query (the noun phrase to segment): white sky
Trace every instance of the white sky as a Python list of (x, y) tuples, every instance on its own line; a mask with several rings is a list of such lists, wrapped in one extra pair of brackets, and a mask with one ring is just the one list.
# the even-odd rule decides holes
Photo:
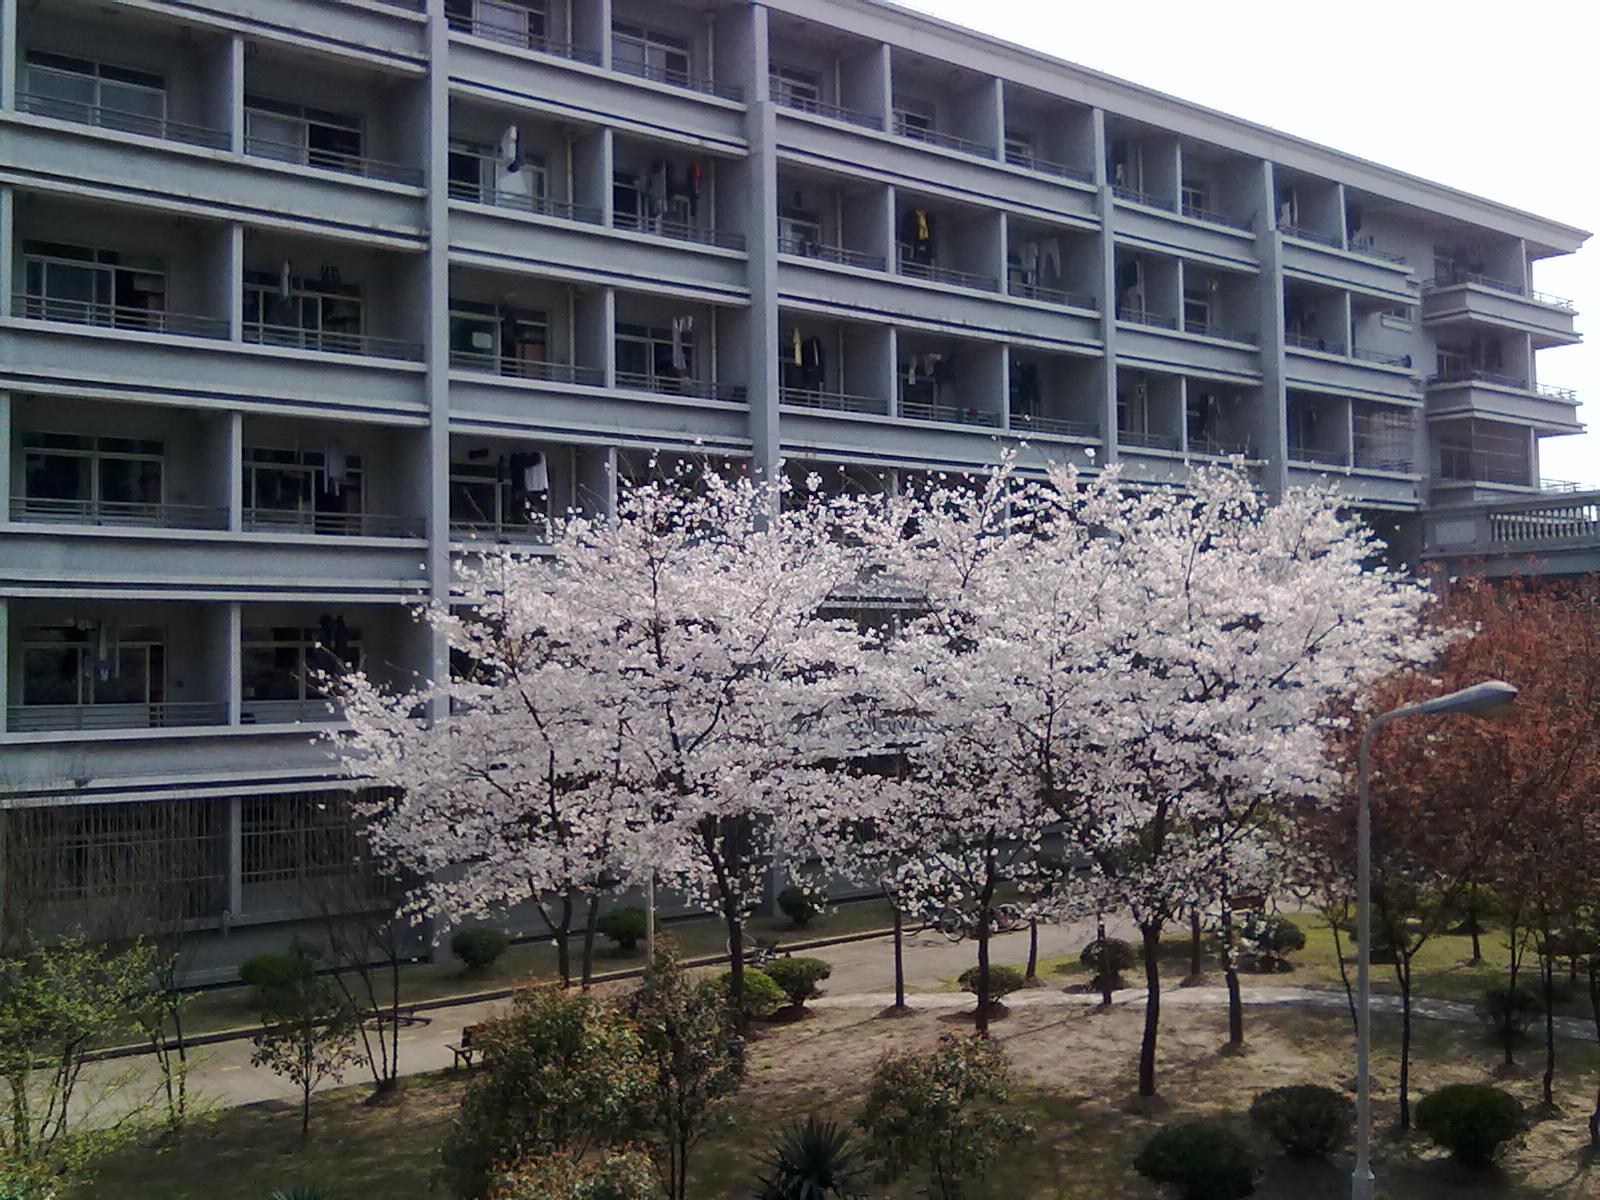
[[(1346, 0), (1317, 6), (1272, 0), (901, 0), (906, 6), (1201, 104), (1591, 231), (1600, 231), (1600, 0)], [(1590, 333), (1589, 344), (1541, 351), (1539, 380), (1578, 389), (1589, 434), (1542, 441), (1542, 475), (1600, 485), (1600, 334)], [(1580, 330), (1593, 331), (1600, 308), (1600, 238), (1594, 238), (1577, 254), (1536, 264), (1534, 287), (1577, 301)]]

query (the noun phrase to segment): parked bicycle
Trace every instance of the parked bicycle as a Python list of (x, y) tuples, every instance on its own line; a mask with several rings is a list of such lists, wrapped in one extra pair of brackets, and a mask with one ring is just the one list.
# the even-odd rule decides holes
[[(778, 942), (776, 938), (755, 937), (748, 933), (742, 933), (741, 938), (741, 957), (746, 965), (758, 968), (765, 966), (776, 958)], [(735, 956), (731, 940), (724, 943), (730, 960)]]
[[(977, 934), (978, 921), (954, 906), (946, 906), (938, 915), (932, 926), (949, 941), (958, 942)], [(999, 905), (993, 910), (990, 925), (991, 934), (1006, 933), (1025, 927), (1027, 919), (1019, 906), (1010, 903)]]

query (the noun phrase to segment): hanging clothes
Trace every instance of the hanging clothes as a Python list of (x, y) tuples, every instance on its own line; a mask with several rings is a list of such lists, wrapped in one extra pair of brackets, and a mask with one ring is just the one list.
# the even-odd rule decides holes
[(520, 170), (522, 163), (520, 144), (520, 130), (516, 125), (510, 125), (504, 131), (501, 137), (499, 147), (499, 160), (509, 174)]
[(801, 333), (797, 327), (792, 331), (790, 356), (792, 362), (798, 366), (803, 365), (802, 353), (803, 351)]
[(348, 478), (348, 457), (342, 446), (337, 442), (329, 442), (324, 451), (324, 470), (325, 490), (336, 497)]
[(1035, 241), (1031, 240), (1022, 244), (1020, 255), (1020, 263), (1024, 276), (1024, 282), (1031, 284), (1037, 283), (1041, 256), (1039, 244)]
[(804, 386), (813, 389), (821, 389), (825, 375), (825, 353), (822, 341), (817, 336), (805, 340), (802, 348), (801, 375)]
[(1053, 277), (1059, 280), (1062, 276), (1062, 259), (1059, 239), (1050, 239), (1043, 244), (1040, 265), (1041, 269), (1053, 272)]
[(647, 183), (647, 198), (651, 216), (658, 219), (667, 211), (669, 199), (669, 187), (668, 164), (663, 160), (657, 160), (651, 166)]
[(686, 343), (692, 333), (693, 327), (693, 316), (680, 316), (672, 319), (671, 328), (671, 364), (673, 369), (681, 373), (687, 370), (687, 362)]
[(289, 302), (293, 293), (293, 281), (291, 261), (285, 257), (281, 266), (278, 287), (278, 299), (285, 303)]

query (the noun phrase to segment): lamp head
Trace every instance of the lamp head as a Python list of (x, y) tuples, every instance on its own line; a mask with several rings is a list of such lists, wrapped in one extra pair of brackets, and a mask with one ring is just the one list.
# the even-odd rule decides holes
[(1518, 688), (1504, 681), (1490, 680), (1426, 701), (1418, 706), (1418, 713), (1462, 713), (1485, 717), (1494, 715), (1507, 709), (1518, 694)]

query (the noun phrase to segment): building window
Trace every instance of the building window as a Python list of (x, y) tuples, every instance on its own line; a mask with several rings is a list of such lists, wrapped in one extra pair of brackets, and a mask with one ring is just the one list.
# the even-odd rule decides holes
[(308, 711), (319, 713), (331, 711), (325, 676), (337, 676), (363, 668), (364, 654), (360, 629), (347, 625), (343, 618), (324, 614), (316, 627), (289, 626), (247, 627), (242, 636), (243, 696), (246, 722), (257, 722), (280, 717), (296, 717)]
[(543, 156), (525, 154), (520, 147), (520, 134), (509, 127), (500, 145), (454, 138), (449, 143), (448, 168), (450, 196), (456, 199), (538, 211), (548, 194), (548, 170)]
[(452, 461), (450, 481), (450, 522), (458, 532), (498, 534), (508, 532), (547, 534), (549, 513), (549, 481), (547, 456), (536, 450), (494, 456), (487, 449), (469, 453), (465, 461)]
[(293, 882), (361, 870), (361, 846), (349, 796), (339, 793), (310, 792), (245, 797), (241, 807), (241, 882), (246, 885)]
[(782, 208), (779, 213), (779, 249), (786, 253), (809, 255), (823, 242), (821, 220), (817, 213), (798, 208)]
[(1032, 132), (1008, 127), (1005, 131), (1005, 151), (1006, 161), (1013, 165), (1032, 167), (1036, 160), (1036, 140)]
[(163, 444), (156, 440), (59, 433), (32, 432), (23, 434), (23, 494), (27, 515), (111, 521), (147, 519), (162, 503)]
[(1212, 324), (1212, 307), (1209, 293), (1205, 291), (1191, 290), (1186, 289), (1183, 298), (1184, 329), (1207, 332)]
[(347, 453), (340, 446), (332, 445), (321, 451), (251, 447), (244, 450), (243, 504), (251, 528), (276, 528), (328, 533), (360, 534), (363, 527), (364, 474), (361, 456)]
[(243, 321), (245, 340), (258, 343), (338, 351), (360, 351), (365, 308), (360, 288), (339, 282), (337, 269), (328, 268), (316, 279), (294, 277), (286, 260), (280, 274), (258, 271), (245, 272)]
[(618, 23), (613, 28), (613, 66), (616, 70), (644, 78), (681, 85), (690, 84), (690, 42), (684, 37), (638, 26)]
[(94, 124), (130, 132), (160, 135), (164, 129), (167, 109), (166, 85), (161, 75), (40, 51), (31, 51), (27, 54), (23, 87), (28, 96), (31, 111), (54, 118)]
[(768, 79), (773, 102), (804, 111), (816, 111), (821, 101), (820, 77), (814, 72), (798, 68), (780, 65), (773, 65)]
[(253, 95), (246, 98), (246, 146), (249, 153), (275, 160), (347, 171), (361, 169), (364, 144), (363, 124), (359, 116), (315, 108)]
[(694, 376), (694, 349), (692, 328), (660, 327), (618, 323), (615, 347), (618, 376), (628, 378), (631, 383), (653, 387), (664, 387)]
[(163, 702), (165, 680), (165, 639), (161, 629), (145, 626), (119, 626), (101, 621), (85, 620), (58, 625), (25, 627), (21, 632), (21, 701), (24, 706), (149, 705)]
[(445, 7), (448, 22), (451, 29), (518, 46), (537, 48), (546, 44), (547, 16), (544, 0), (446, 0)]
[(450, 343), (452, 358), (463, 365), (479, 366), (509, 374), (537, 374), (530, 366), (549, 362), (549, 332), (546, 313), (512, 309), (505, 306), (454, 299), (450, 312)]
[(921, 101), (896, 97), (892, 107), (893, 127), (896, 134), (917, 140), (932, 141), (935, 129), (935, 112), (933, 106)]
[(1210, 209), (1209, 189), (1205, 182), (1185, 177), (1181, 182), (1180, 195), (1182, 213), (1189, 215), (1203, 214)]
[(23, 245), (24, 292), (24, 315), (75, 323), (138, 328), (157, 328), (166, 306), (166, 276), (160, 259), (67, 244), (29, 241)]

